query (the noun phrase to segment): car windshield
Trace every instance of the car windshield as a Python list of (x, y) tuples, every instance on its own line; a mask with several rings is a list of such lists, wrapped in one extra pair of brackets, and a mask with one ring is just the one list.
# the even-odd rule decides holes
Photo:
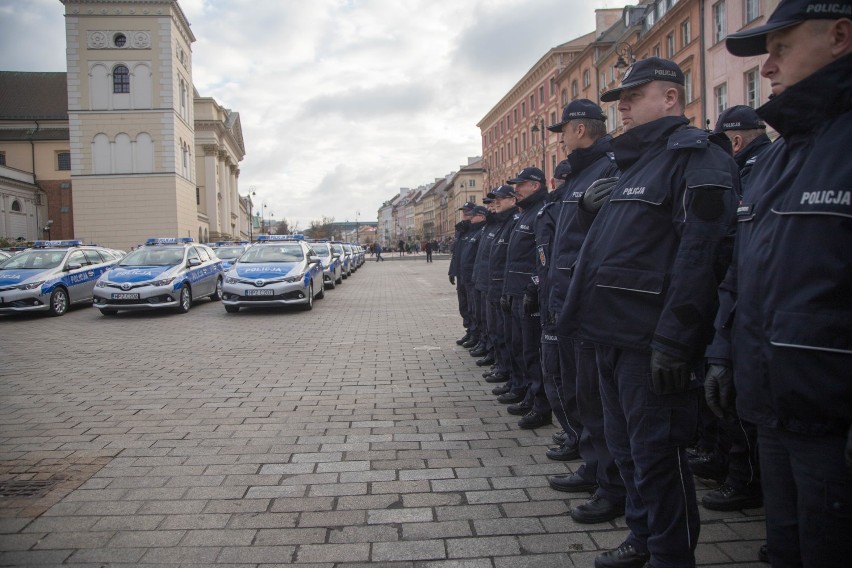
[(18, 254), (7, 259), (0, 264), (0, 269), (8, 270), (13, 269), (46, 269), (59, 267), (65, 257), (67, 251), (63, 250), (46, 250), (32, 249)]
[(315, 244), (311, 246), (317, 256), (326, 257), (330, 256), (330, 251), (327, 245), (319, 245)]
[(351, 246), (347, 245), (343, 245), (343, 247), (347, 254), (352, 254), (352, 250)]
[(344, 252), (342, 245), (338, 244), (334, 244), (332, 245), (335, 252), (339, 254), (343, 254)]
[(219, 259), (225, 260), (236, 259), (240, 257), (243, 253), (245, 251), (245, 247), (239, 246), (232, 247), (219, 247), (214, 249), (216, 254)]
[(261, 263), (292, 262), (304, 260), (304, 254), (300, 245), (296, 243), (282, 243), (284, 244), (265, 245), (256, 245), (249, 249), (239, 260), (240, 263)]
[(184, 248), (168, 247), (144, 247), (132, 252), (122, 259), (119, 265), (123, 267), (132, 266), (173, 266), (182, 263), (184, 258)]

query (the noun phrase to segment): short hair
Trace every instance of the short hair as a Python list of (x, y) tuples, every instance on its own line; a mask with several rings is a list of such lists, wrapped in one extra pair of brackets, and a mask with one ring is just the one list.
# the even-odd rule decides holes
[(593, 140), (596, 141), (607, 134), (606, 122), (602, 120), (587, 118), (580, 118), (578, 119), (573, 119), (569, 124), (583, 124), (589, 137)]
[(761, 128), (756, 129), (741, 130), (731, 131), (726, 131), (726, 135), (731, 139), (734, 135), (738, 135), (742, 137), (745, 145), (747, 145), (761, 135), (765, 133), (765, 129)]

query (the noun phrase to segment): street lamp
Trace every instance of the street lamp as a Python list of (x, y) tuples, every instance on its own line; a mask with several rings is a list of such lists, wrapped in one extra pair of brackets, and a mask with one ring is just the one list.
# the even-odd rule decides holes
[(46, 221), (46, 225), (43, 229), (47, 234), (47, 240), (51, 240), (51, 227), (54, 222), (51, 218)]
[(356, 210), (355, 215), (355, 243), (358, 244), (360, 243), (359, 234), (359, 224), (358, 222), (359, 212), (360, 211)]
[(530, 131), (534, 134), (540, 132), (541, 132), (542, 157), (541, 168), (543, 172), (546, 171), (546, 134), (545, 121), (543, 116), (538, 116), (538, 115), (533, 118), (534, 124)]

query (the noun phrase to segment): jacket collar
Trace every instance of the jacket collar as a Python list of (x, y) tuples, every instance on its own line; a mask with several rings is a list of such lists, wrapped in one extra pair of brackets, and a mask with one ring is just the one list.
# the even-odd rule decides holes
[(605, 135), (586, 148), (580, 148), (573, 151), (568, 155), (568, 160), (571, 166), (572, 175), (576, 175), (610, 151), (610, 145), (613, 139), (610, 135)]
[(661, 142), (665, 143), (670, 135), (676, 130), (689, 124), (689, 120), (684, 117), (667, 116), (633, 128), (611, 140), (611, 146), (618, 166), (623, 171), (632, 165), (647, 151)]
[(463, 231), (467, 229), (471, 223), (469, 220), (463, 220), (457, 223), (456, 222), (455, 229), (458, 230)]
[(542, 186), (542, 187), (531, 195), (524, 199), (517, 202), (518, 207), (524, 210), (528, 210), (541, 201), (545, 199), (548, 194), (546, 187)]
[(747, 161), (761, 152), (766, 146), (771, 144), (770, 138), (764, 133), (753, 140), (744, 148), (733, 157), (741, 170), (745, 166)]
[(757, 114), (784, 137), (792, 134), (812, 132), (822, 126), (824, 122), (831, 120), (849, 111), (852, 106), (852, 54), (848, 54), (825, 66), (792, 86), (757, 109)]
[(502, 223), (504, 222), (515, 214), (517, 210), (516, 207), (514, 207), (502, 212), (492, 214), (490, 220), (492, 220), (496, 223)]

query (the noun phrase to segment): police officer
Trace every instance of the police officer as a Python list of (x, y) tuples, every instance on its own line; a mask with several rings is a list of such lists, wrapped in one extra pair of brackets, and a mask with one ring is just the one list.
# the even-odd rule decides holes
[(488, 307), (487, 298), (487, 292), (489, 277), (488, 264), (494, 236), (497, 228), (497, 221), (493, 213), (493, 200), (487, 197), (482, 200), (484, 205), (488, 211), (485, 222), (485, 226), (475, 258), (473, 272), (474, 287), (478, 296), (479, 320), (481, 329), (480, 338), (481, 351), (471, 350), (470, 355), (482, 357), (476, 361), (477, 366), (489, 366), (495, 363), (495, 359), (493, 355), (493, 331), (489, 329), (487, 314)]
[(473, 270), (477, 251), (485, 223), (485, 218), (488, 212), (484, 206), (478, 205), (471, 210), (470, 226), (463, 239), (460, 250), (459, 271), (459, 281), (463, 284), (467, 298), (468, 313), (470, 323), (469, 330), (471, 338), (461, 345), (467, 348), (474, 348), (479, 345), (482, 333), (480, 318), (479, 296), (475, 288), (473, 277)]
[(462, 214), (462, 220), (456, 223), (453, 245), (451, 251), (452, 254), (448, 271), (449, 280), (451, 284), (456, 286), (459, 309), (465, 331), (464, 336), (456, 341), (456, 344), (463, 345), (471, 339), (470, 329), (470, 319), (466, 291), (461, 281), (457, 281), (459, 274), (459, 269), (460, 251), (465, 237), (470, 227), (470, 220), (475, 203), (467, 202), (458, 209)]
[[(722, 416), (738, 415), (757, 425), (769, 555), (773, 566), (836, 567), (849, 565), (848, 537), (852, 532), (852, 276), (849, 251), (852, 246), (852, 163), (848, 156), (852, 130), (852, 1), (821, 2), (812, 0), (782, 0), (765, 24), (729, 36), (725, 45), (736, 57), (769, 53), (760, 71), (771, 82), (772, 98), (756, 112), (781, 135), (758, 159), (749, 176), (738, 212), (734, 262), (720, 289), (720, 307), (714, 351), (705, 381), (708, 404)], [(716, 349), (727, 344), (730, 353), (725, 363)]]
[(509, 413), (522, 416), (518, 424), (523, 429), (534, 429), (552, 422), (551, 408), (544, 389), (540, 358), (541, 332), (539, 312), (525, 313), (523, 299), (530, 283), (534, 282), (537, 258), (534, 226), (548, 192), (544, 174), (539, 168), (526, 167), (506, 183), (514, 186), (520, 213), (510, 236), (507, 253), (506, 272), (502, 302), (503, 309), (510, 311), (512, 324), (512, 345), (514, 359), (520, 363), (526, 389), (524, 398), (506, 408)]
[(650, 56), (628, 67), (619, 86), (602, 94), (601, 101), (617, 101), (625, 132), (610, 143), (621, 174), (604, 207), (599, 211), (581, 248), (558, 325), (560, 334), (595, 343), (608, 446), (624, 479), (627, 494), (625, 515), (630, 534), (618, 548), (599, 555), (594, 562), (597, 568), (642, 566), (693, 567), (700, 524), (693, 478), (687, 463), (686, 447), (696, 434), (700, 384), (694, 371), (698, 369), (711, 334), (716, 307), (715, 255), (734, 218), (739, 182), (736, 165), (727, 150), (712, 141), (708, 132), (691, 126), (684, 116), (685, 92), (683, 72), (674, 62)]
[(494, 388), (492, 394), (502, 395), (511, 391), (513, 385), (521, 385), (520, 380), (511, 381), (513, 366), (511, 355), (507, 341), (509, 337), (506, 333), (511, 331), (500, 305), (505, 275), (508, 239), (515, 221), (516, 211), (514, 187), (507, 185), (501, 185), (486, 196), (491, 199), (493, 227), (487, 229), (485, 238), (491, 241), (488, 265), (488, 284), (485, 298), (487, 303), (487, 325), (490, 330), (496, 364), (491, 372), (483, 374), (487, 383), (508, 383)]
[[(624, 514), (625, 488), (614, 460), (607, 447), (594, 344), (563, 335), (559, 337), (555, 352), (543, 352), (543, 361), (556, 358), (550, 365), (556, 367), (572, 430), (579, 431), (579, 440), (572, 445), (564, 445), (555, 452), (578, 452), (584, 463), (571, 475), (550, 477), (549, 483), (552, 488), (567, 492), (594, 492), (591, 500), (571, 509), (571, 516), (576, 522), (591, 523), (606, 522)], [(551, 291), (548, 299), (549, 313), (553, 316), (552, 329), (556, 335), (555, 317), (562, 311), (573, 268), (589, 227), (598, 209), (594, 203), (586, 210), (579, 207), (580, 200), (598, 179), (613, 179), (619, 172), (610, 150), (611, 137), (606, 134), (605, 115), (598, 105), (587, 99), (577, 99), (566, 106), (560, 123), (550, 126), (550, 130), (561, 134), (561, 142), (567, 151), (572, 173), (556, 225), (555, 243), (550, 268)], [(598, 204), (603, 204), (606, 194), (596, 196)]]
[[(704, 430), (712, 437), (715, 433), (714, 444), (709, 451), (689, 458), (689, 464), (694, 474), (699, 477), (721, 480), (721, 486), (705, 494), (701, 503), (706, 509), (727, 511), (762, 507), (763, 501), (760, 486), (759, 464), (757, 456), (757, 438), (756, 427), (751, 423), (741, 419), (721, 420), (710, 412), (702, 412), (702, 421), (716, 422)], [(740, 170), (741, 184), (744, 188), (750, 171), (761, 152), (770, 146), (771, 141), (765, 132), (765, 125), (752, 107), (739, 105), (726, 109), (718, 119), (713, 133), (724, 133), (731, 141), (734, 158)], [(708, 358), (714, 358), (712, 348), (707, 351)], [(727, 355), (726, 350), (719, 355), (724, 359)]]

